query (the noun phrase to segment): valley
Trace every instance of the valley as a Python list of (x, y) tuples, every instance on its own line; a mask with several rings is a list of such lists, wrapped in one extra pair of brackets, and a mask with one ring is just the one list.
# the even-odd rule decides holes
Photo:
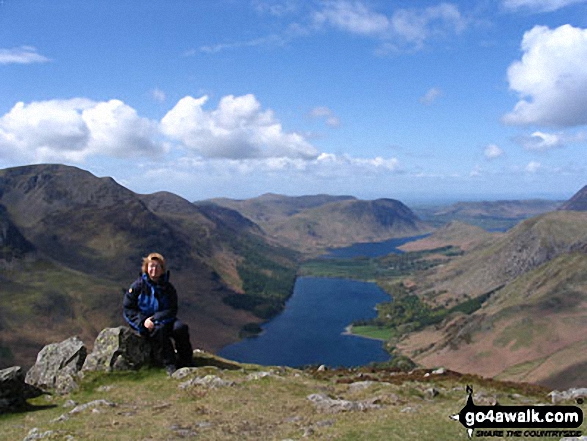
[[(182, 318), (191, 325), (195, 346), (213, 352), (258, 330), (263, 323), (282, 312), (298, 276), (345, 278), (375, 282), (394, 299), (379, 305), (376, 318), (354, 324), (353, 331), (384, 340), (396, 357), (424, 367), (444, 366), (457, 371), (516, 381), (526, 381), (553, 387), (569, 387), (584, 382), (582, 366), (587, 362), (582, 353), (586, 290), (587, 217), (582, 208), (582, 191), (568, 202), (526, 201), (457, 204), (428, 212), (421, 217), (401, 202), (390, 199), (363, 201), (350, 196), (319, 196), (293, 197), (270, 194), (249, 200), (211, 200), (192, 203), (172, 193), (135, 194), (109, 178), (98, 178), (81, 169), (58, 165), (39, 165), (0, 170), (0, 280), (4, 286), (0, 298), (0, 362), (5, 367), (16, 363), (28, 366), (42, 345), (76, 333), (90, 341), (101, 328), (121, 324), (120, 305), (123, 290), (136, 276), (141, 257), (156, 248), (172, 262), (172, 280), (180, 292)], [(316, 258), (333, 248), (403, 238), (408, 242), (400, 246), (404, 253), (351, 259)], [(507, 226), (507, 231), (489, 232), (483, 228), (488, 218)]]
[[(287, 213), (306, 217), (296, 239), (298, 245), (293, 250), (284, 236), (270, 234), (250, 219), (233, 209), (209, 203), (195, 204), (171, 193), (136, 194), (107, 177), (99, 178), (82, 169), (56, 164), (47, 164), (11, 168), (0, 171), (0, 277), (3, 287), (0, 297), (0, 368), (17, 364), (30, 367), (40, 347), (74, 332), (90, 341), (102, 327), (122, 324), (121, 305), (122, 293), (137, 276), (142, 257), (155, 249), (170, 261), (172, 281), (180, 293), (181, 318), (190, 325), (195, 345), (203, 349), (215, 351), (258, 328), (259, 324), (279, 313), (292, 293), (298, 266), (303, 259), (335, 245), (353, 243), (361, 234), (372, 239), (381, 240), (424, 232), (428, 228), (401, 202), (392, 200), (368, 201), (323, 196), (306, 198), (276, 197), (276, 205), (288, 206)], [(340, 227), (354, 225), (357, 236), (340, 235), (345, 239), (336, 241), (327, 233), (333, 218)], [(372, 231), (361, 232), (364, 220), (369, 220)], [(324, 210), (317, 214), (311, 210)]]

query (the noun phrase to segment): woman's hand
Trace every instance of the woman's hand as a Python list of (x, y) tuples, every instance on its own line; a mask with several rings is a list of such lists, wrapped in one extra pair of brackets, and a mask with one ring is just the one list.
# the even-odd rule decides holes
[(152, 317), (148, 317), (144, 322), (144, 327), (150, 331), (151, 331), (155, 328), (155, 324), (152, 320)]

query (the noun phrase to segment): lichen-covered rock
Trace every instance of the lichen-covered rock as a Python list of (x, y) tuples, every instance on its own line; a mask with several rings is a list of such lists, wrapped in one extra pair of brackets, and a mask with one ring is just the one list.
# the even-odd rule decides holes
[(115, 328), (107, 328), (101, 331), (94, 343), (94, 347), (92, 353), (88, 356), (82, 369), (84, 371), (108, 371), (133, 370), (138, 369), (146, 365), (152, 364), (156, 365), (161, 364), (160, 355), (157, 349), (146, 339), (139, 336), (127, 327), (122, 326)]
[(27, 372), (25, 380), (28, 384), (32, 385), (47, 391), (53, 391), (60, 394), (65, 394), (70, 392), (77, 387), (77, 382), (78, 374), (82, 367), (87, 355), (87, 350), (83, 342), (77, 337), (72, 337), (62, 342), (50, 344), (46, 346), (39, 352), (35, 365)]
[(382, 406), (378, 403), (379, 399), (375, 398), (370, 400), (356, 401), (352, 401), (340, 399), (335, 399), (328, 397), (326, 394), (318, 393), (309, 395), (307, 398), (315, 407), (319, 411), (326, 413), (336, 413), (354, 411), (364, 411), (372, 409), (378, 409)]
[(6, 369), (0, 370), (0, 414), (20, 410), (26, 406), (26, 399), (37, 397), (43, 393), (40, 389), (25, 383), (25, 377), (20, 366), (16, 366)]
[(202, 386), (206, 388), (213, 389), (225, 387), (230, 387), (236, 385), (235, 381), (225, 380), (215, 375), (207, 375), (204, 377), (197, 377), (180, 384), (178, 387), (181, 389), (185, 389), (190, 388), (194, 386)]
[(555, 390), (549, 393), (551, 397), (553, 404), (557, 404), (564, 401), (567, 401), (587, 398), (587, 388), (572, 388), (565, 391), (559, 391)]

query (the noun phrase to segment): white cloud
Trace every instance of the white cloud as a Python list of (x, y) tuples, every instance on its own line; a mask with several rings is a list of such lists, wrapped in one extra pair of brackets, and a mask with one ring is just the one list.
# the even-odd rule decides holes
[(467, 27), (467, 21), (460, 13), (457, 6), (447, 3), (425, 8), (399, 9), (389, 16), (374, 11), (360, 1), (334, 0), (324, 2), (324, 7), (313, 14), (314, 25), (318, 27), (330, 26), (336, 29), (359, 35), (376, 38), (382, 41), (382, 45), (378, 53), (400, 49), (405, 46), (416, 49), (422, 48), (426, 40), (436, 36), (462, 32)]
[(88, 152), (94, 154), (98, 153), (118, 157), (131, 157), (143, 155), (158, 155), (164, 152), (163, 146), (157, 142), (158, 128), (156, 123), (146, 118), (139, 117), (134, 109), (118, 100), (111, 100), (107, 102), (101, 102), (83, 111), (82, 117), (89, 129), (91, 135), (88, 145)]
[(587, 139), (587, 135), (581, 132), (574, 135), (566, 134), (562, 132), (552, 133), (547, 133), (539, 131), (536, 131), (529, 135), (517, 137), (513, 139), (526, 150), (542, 152), (558, 148), (566, 147), (565, 144), (583, 142)]
[(340, 127), (341, 123), (339, 118), (335, 116), (331, 116), (327, 118), (326, 117), (325, 123), (327, 126), (335, 128), (338, 127)]
[(320, 118), (329, 116), (333, 113), (332, 112), (328, 107), (324, 106), (319, 106), (314, 108), (310, 111), (310, 115), (313, 117)]
[(356, 164), (364, 166), (375, 167), (373, 168), (377, 169), (392, 171), (399, 171), (400, 163), (396, 158), (392, 158), (386, 159), (382, 157), (376, 157), (372, 159), (355, 159), (351, 161)]
[(292, 0), (278, 1), (257, 0), (253, 0), (252, 4), (256, 11), (261, 14), (267, 13), (277, 17), (281, 17), (290, 14), (298, 10), (298, 4)]
[(443, 96), (443, 93), (441, 89), (434, 87), (430, 89), (419, 99), (420, 103), (424, 105), (431, 105), (439, 98)]
[(0, 65), (15, 64), (28, 64), (49, 62), (50, 59), (38, 53), (36, 48), (29, 46), (21, 46), (21, 47), (9, 49), (0, 49)]
[(57, 100), (28, 103), (19, 102), (6, 114), (0, 120), (0, 149), (4, 156), (19, 157), (36, 162), (61, 159), (69, 160), (81, 160), (84, 156), (90, 136), (89, 130), (81, 116), (82, 111), (92, 105), (92, 101), (81, 99), (63, 101)]
[(470, 175), (468, 176), (473, 178), (482, 176), (483, 172), (482, 168), (478, 164), (474, 166), (474, 167), (469, 174)]
[(431, 37), (448, 33), (461, 33), (466, 27), (467, 23), (460, 13), (457, 6), (446, 3), (442, 3), (437, 6), (429, 7), (422, 10), (410, 9), (404, 9), (396, 11), (391, 19), (391, 23), (394, 33), (412, 44), (417, 48), (422, 47), (425, 41)]
[(166, 96), (165, 92), (158, 88), (156, 88), (151, 91), (151, 95), (155, 101), (162, 103), (163, 102), (166, 100)]
[(312, 118), (323, 119), (326, 125), (334, 128), (339, 127), (341, 123), (339, 118), (334, 114), (332, 110), (327, 107), (323, 106), (319, 106), (314, 108), (310, 111), (310, 115)]
[(563, 146), (563, 142), (562, 138), (560, 134), (550, 134), (537, 131), (530, 135), (516, 138), (516, 141), (523, 147), (527, 150), (542, 151), (550, 150), (554, 148), (558, 148)]
[(547, 12), (554, 11), (573, 4), (585, 3), (587, 0), (503, 0), (503, 4), (506, 9), (514, 10), (523, 9), (538, 12)]
[(490, 160), (495, 159), (504, 155), (504, 151), (498, 146), (494, 144), (489, 144), (491, 145), (486, 146), (484, 150), (484, 156), (488, 159)]
[(529, 162), (525, 168), (525, 171), (529, 173), (535, 173), (539, 171), (541, 167), (541, 165), (539, 162), (535, 161), (531, 161), (530, 164)]
[(83, 162), (88, 156), (100, 154), (118, 157), (124, 157), (162, 152), (162, 147), (155, 142), (156, 124), (138, 116), (134, 110), (120, 101), (96, 102), (81, 98), (66, 100), (52, 100), (27, 104), (19, 102), (6, 114), (0, 118), (0, 150), (3, 157), (20, 158), (33, 162), (64, 161)]
[[(143, 191), (156, 191), (161, 189), (161, 179), (165, 179), (165, 184), (190, 189), (188, 193), (193, 194), (206, 183), (214, 188), (221, 188), (232, 184), (250, 190), (266, 191), (276, 185), (291, 191), (301, 191), (298, 182), (304, 182), (306, 193), (321, 188), (338, 189), (350, 185), (358, 179), (371, 181), (373, 185), (381, 179), (389, 179), (401, 172), (400, 163), (396, 158), (374, 157), (356, 157), (345, 154), (320, 153), (299, 134), (286, 132), (271, 110), (264, 110), (253, 94), (237, 97), (230, 95), (221, 99), (216, 108), (206, 109), (207, 97), (196, 98), (184, 97), (159, 121), (140, 117), (136, 110), (119, 100), (101, 102), (80, 98), (16, 104), (9, 112), (0, 117), (0, 159), (10, 162), (32, 163), (45, 162), (90, 163), (92, 158), (107, 159), (109, 164), (126, 169), (131, 158), (134, 166), (142, 170), (135, 175), (124, 175), (124, 181)], [(313, 109), (315, 114), (327, 118), (331, 113), (327, 107)]]
[(216, 109), (207, 111), (202, 108), (208, 100), (207, 95), (197, 99), (187, 96), (180, 100), (173, 109), (168, 112), (161, 121), (161, 127), (164, 134), (179, 141), (189, 149), (203, 156), (238, 159), (269, 157), (282, 157), (312, 159), (318, 155), (318, 151), (299, 134), (285, 132), (271, 110), (263, 110), (253, 94), (236, 97), (231, 95), (222, 98)]
[(319, 8), (301, 2), (285, 1), (254, 1), (251, 5), (258, 13), (267, 14), (281, 19), (296, 14), (299, 21), (289, 23), (279, 32), (246, 40), (216, 43), (185, 51), (183, 56), (194, 56), (200, 53), (214, 54), (227, 50), (264, 46), (275, 47), (283, 47), (294, 39), (307, 36), (329, 27), (340, 31), (375, 39), (381, 45), (374, 51), (378, 56), (403, 50), (420, 50), (430, 38), (462, 32), (468, 26), (468, 21), (460, 12), (455, 4), (445, 3), (425, 8), (398, 9), (389, 15), (373, 10), (366, 2), (351, 0), (332, 0), (318, 1)]
[(239, 41), (228, 43), (223, 43), (201, 46), (198, 51), (190, 50), (184, 53), (185, 56), (195, 56), (198, 52), (212, 54), (218, 53), (225, 50), (250, 47), (267, 46), (274, 46), (279, 47), (284, 46), (291, 37), (287, 35), (283, 36), (276, 34), (272, 34), (267, 36), (243, 41)]
[(191, 200), (198, 200), (221, 195), (240, 198), (253, 197), (268, 191), (286, 194), (313, 194), (320, 192), (335, 194), (356, 194), (359, 183), (369, 191), (376, 188), (385, 188), (393, 182), (401, 171), (397, 160), (393, 158), (358, 158), (347, 155), (338, 155), (324, 153), (311, 160), (284, 157), (278, 158), (254, 158), (243, 160), (220, 158), (207, 158), (188, 156), (176, 159), (173, 163), (165, 162), (145, 165), (136, 176), (125, 177), (132, 188), (139, 188), (142, 194), (161, 190), (161, 182), (164, 181), (167, 188), (175, 188), (174, 193), (183, 194)]
[(358, 158), (347, 155), (338, 155), (322, 153), (317, 159), (317, 163), (334, 165), (336, 168), (341, 167), (347, 167), (367, 170), (376, 171), (387, 171), (394, 172), (399, 170), (399, 161), (395, 158), (386, 159), (382, 157), (368, 158)]
[(325, 2), (325, 7), (321, 10), (314, 13), (314, 22), (318, 25), (328, 24), (338, 29), (357, 34), (368, 35), (380, 35), (389, 31), (390, 27), (390, 22), (387, 16), (370, 10), (367, 6), (360, 2), (343, 1), (333, 1)]
[(525, 34), (521, 45), (524, 53), (521, 60), (515, 62), (508, 68), (508, 77), (510, 89), (518, 93), (521, 98), (512, 111), (503, 117), (504, 123), (516, 125), (537, 125), (570, 127), (587, 124), (587, 52), (587, 30), (566, 25), (552, 30), (544, 26), (536, 26)]

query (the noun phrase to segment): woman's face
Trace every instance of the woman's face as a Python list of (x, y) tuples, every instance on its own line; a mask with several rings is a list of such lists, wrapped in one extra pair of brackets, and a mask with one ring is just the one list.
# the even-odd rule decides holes
[(147, 266), (147, 273), (150, 278), (155, 281), (157, 281), (163, 274), (163, 269), (160, 263), (156, 261), (150, 261)]

